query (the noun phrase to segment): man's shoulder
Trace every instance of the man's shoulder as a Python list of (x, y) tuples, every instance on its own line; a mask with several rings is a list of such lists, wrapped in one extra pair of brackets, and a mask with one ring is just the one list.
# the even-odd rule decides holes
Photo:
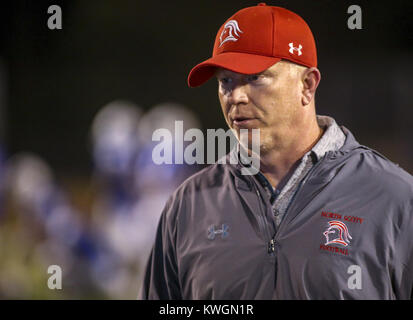
[(401, 167), (396, 163), (389, 159), (385, 156), (377, 151), (371, 148), (365, 147), (367, 149), (362, 154), (365, 159), (365, 164), (370, 166), (386, 175), (393, 176), (395, 179), (406, 180), (406, 182), (413, 183), (413, 176)]
[(397, 189), (401, 188), (410, 193), (410, 198), (413, 192), (413, 176), (398, 165), (373, 148), (360, 144), (349, 130), (343, 126), (340, 126), (346, 136), (345, 146), (334, 152), (337, 157), (343, 156), (342, 159), (352, 168), (351, 175), (354, 174), (361, 178), (366, 184), (371, 183), (375, 183), (383, 187), (393, 189)]
[(374, 149), (364, 146), (362, 146), (361, 150), (353, 155), (354, 167), (357, 169), (355, 174), (360, 174), (366, 181), (368, 183), (379, 186), (387, 190), (392, 194), (396, 193), (400, 193), (411, 198), (413, 194), (413, 176), (397, 164), (386, 157)]
[(218, 187), (222, 185), (227, 177), (231, 170), (229, 168), (230, 164), (221, 164), (217, 163), (215, 164), (211, 164), (190, 176), (185, 180), (181, 184), (177, 189), (177, 191), (182, 190), (186, 190), (194, 188), (198, 189), (202, 187), (206, 188), (211, 187)]
[(172, 195), (172, 199), (182, 198), (195, 193), (200, 194), (206, 191), (214, 188), (217, 189), (221, 188), (224, 184), (228, 183), (231, 176), (230, 164), (221, 164), (217, 163), (215, 164), (211, 164), (190, 176), (181, 183), (175, 190)]

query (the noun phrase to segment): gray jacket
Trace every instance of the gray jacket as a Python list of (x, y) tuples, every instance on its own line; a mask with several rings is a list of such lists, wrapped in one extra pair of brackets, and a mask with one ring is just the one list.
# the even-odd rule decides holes
[(359, 144), (345, 127), (341, 127), (346, 136), (345, 145), (337, 151), (330, 151), (311, 170), (297, 192), (277, 231), (269, 201), (263, 188), (254, 176), (242, 176), (238, 165), (222, 164), (211, 165), (188, 179), (175, 191), (166, 204), (159, 223), (155, 242), (146, 268), (144, 283), (138, 298), (145, 299), (399, 299), (411, 299), (413, 292), (413, 183), (412, 176), (373, 150)]

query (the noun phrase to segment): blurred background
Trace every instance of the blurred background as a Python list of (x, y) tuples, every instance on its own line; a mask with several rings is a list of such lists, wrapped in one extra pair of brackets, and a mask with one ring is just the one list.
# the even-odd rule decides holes
[[(142, 272), (154, 237), (157, 221), (167, 198), (182, 181), (202, 167), (185, 165), (155, 165), (152, 161), (152, 132), (158, 128), (173, 128), (174, 120), (183, 120), (185, 128), (227, 128), (218, 104), (215, 80), (199, 88), (189, 90), (185, 79), (193, 66), (210, 56), (216, 33), (221, 24), (238, 9), (259, 3), (252, 1), (142, 1), (138, 0), (110, 1), (20, 1), (2, 4), (0, 25), (0, 299), (135, 299), (142, 280)], [(413, 3), (409, 1), (289, 1), (266, 1), (268, 5), (282, 6), (299, 14), (308, 22), (315, 36), (322, 79), (317, 95), (317, 113), (331, 116), (352, 131), (360, 143), (374, 148), (409, 172), (413, 173), (413, 84), (411, 78), (413, 71)], [(51, 290), (47, 288), (48, 265), (60, 265), (63, 273), (62, 290)], [(347, 28), (348, 8), (353, 3), (362, 8), (362, 30), (351, 30)], [(61, 30), (48, 30), (49, 5), (61, 6), (63, 22)]]

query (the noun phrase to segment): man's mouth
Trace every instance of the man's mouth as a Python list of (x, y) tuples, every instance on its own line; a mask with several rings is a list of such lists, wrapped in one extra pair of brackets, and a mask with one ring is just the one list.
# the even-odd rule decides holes
[(233, 118), (233, 125), (239, 127), (248, 127), (253, 125), (257, 120), (257, 118), (249, 117), (238, 116)]

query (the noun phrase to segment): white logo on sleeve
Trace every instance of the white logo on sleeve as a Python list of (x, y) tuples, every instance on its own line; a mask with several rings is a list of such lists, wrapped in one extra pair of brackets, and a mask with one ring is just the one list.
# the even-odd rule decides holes
[(289, 43), (289, 48), (290, 46), (289, 52), (292, 54), (294, 54), (296, 51), (299, 57), (300, 56), (302, 55), (302, 50), (303, 48), (301, 44), (300, 43), (298, 47), (294, 47), (294, 45), (291, 41), (291, 43)]
[(234, 42), (238, 41), (239, 33), (243, 33), (240, 29), (236, 20), (229, 20), (224, 26), (224, 28), (220, 36), (220, 48), (225, 42), (229, 41), (233, 41)]

